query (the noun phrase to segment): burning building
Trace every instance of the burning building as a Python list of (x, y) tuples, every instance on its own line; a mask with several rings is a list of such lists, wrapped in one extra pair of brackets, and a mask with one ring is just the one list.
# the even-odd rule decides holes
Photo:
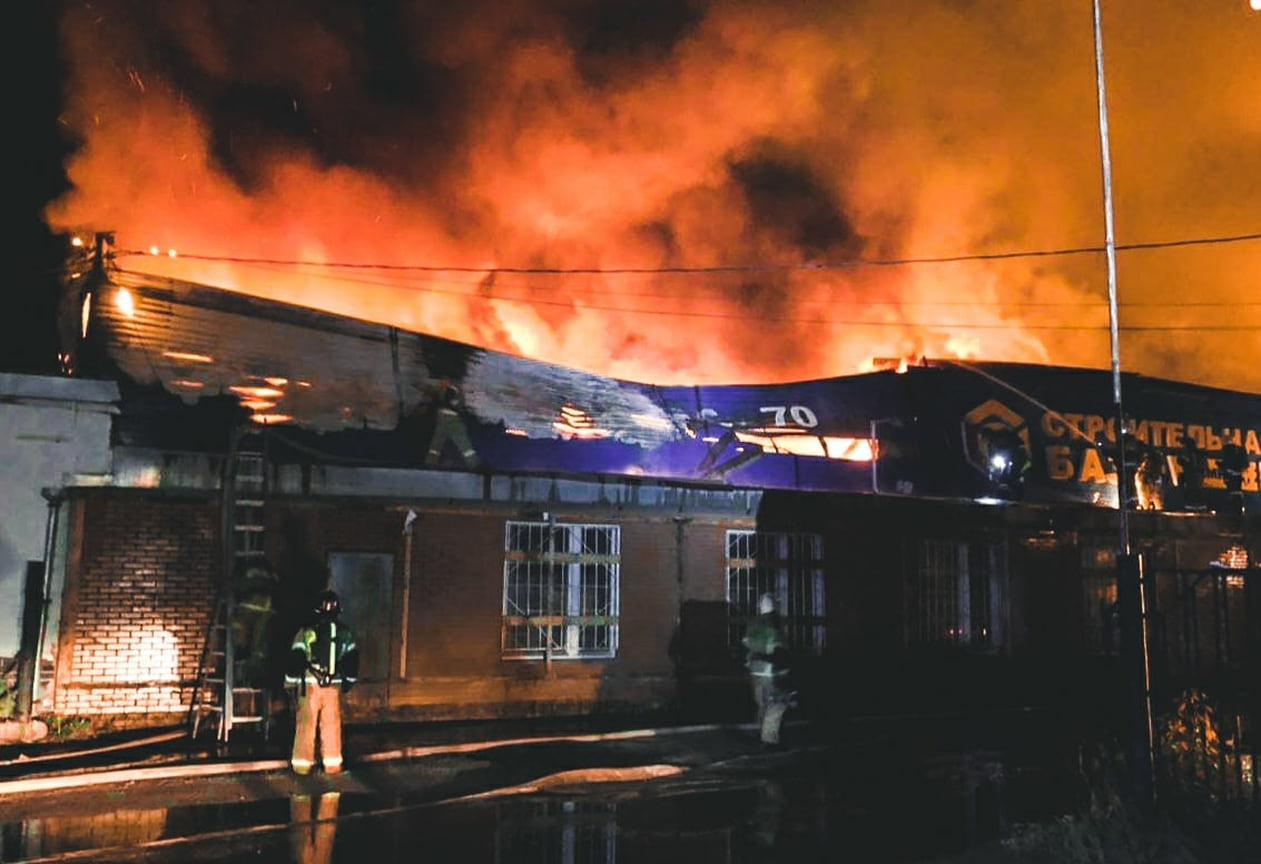
[[(1239, 682), (1257, 679), (1256, 524), (1261, 402), (1256, 396), (1126, 374), (1127, 434), (1119, 436), (1107, 373), (1029, 364), (929, 361), (864, 374), (766, 385), (661, 385), (624, 380), (217, 288), (114, 268), (103, 253), (74, 285), (65, 361), (80, 376), (117, 382), (108, 473), (55, 491), (63, 533), (50, 709), (115, 725), (163, 724), (191, 716), (228, 734), (234, 726), (282, 712), (273, 657), (231, 656), (227, 685), (211, 683), (210, 647), (229, 642), (233, 577), (256, 565), (276, 577), (268, 646), (283, 649), (305, 605), (326, 585), (338, 590), (365, 652), (361, 685), (347, 698), (350, 718), (428, 719), (666, 711), (680, 717), (744, 716), (740, 637), (761, 593), (774, 593), (793, 647), (805, 710), (829, 712), (828, 691), (864, 692), (863, 710), (977, 710), (1015, 705), (1058, 708), (1113, 689), (1118, 502), (1133, 519), (1132, 541), (1149, 566), (1158, 686), (1213, 673), (1230, 699), (1257, 698)], [(225, 686), (262, 703), (223, 700)]]

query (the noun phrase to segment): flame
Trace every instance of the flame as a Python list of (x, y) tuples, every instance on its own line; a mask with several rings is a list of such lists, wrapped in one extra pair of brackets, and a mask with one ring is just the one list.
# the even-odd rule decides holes
[[(455, 5), (423, 16), (389, 3), (395, 17), (359, 20), (353, 7), (267, 4), (237, 16), (212, 4), (152, 4), (142, 20), (124, 0), (68, 5), (61, 28), (69, 92), (61, 120), (82, 142), (66, 165), (71, 187), (45, 214), (57, 230), (87, 225), (116, 234), (119, 266), (260, 295), (625, 378), (658, 383), (772, 382), (862, 371), (873, 357), (947, 356), (1109, 366), (1104, 260), (1096, 254), (856, 267), (852, 262), (1100, 246), (1097, 121), (1090, 24), (1052, 4), (987, 4), (984, 14), (962, 15), (953, 4), (934, 4), (909, 17), (876, 0), (858, 0), (841, 14), (828, 4), (677, 4), (634, 29), (582, 4)], [(1156, 11), (1122, 0), (1110, 10), (1109, 29), (1143, 26), (1143, 41), (1116, 39), (1108, 71), (1120, 94), (1113, 156), (1122, 242), (1257, 231), (1261, 82), (1261, 41), (1240, 35), (1254, 24), (1240, 4), (1168, 4)], [(1136, 371), (1261, 390), (1260, 330), (1241, 331), (1223, 352), (1211, 306), (1194, 311), (1205, 330), (1171, 334), (1138, 329), (1170, 318), (1137, 305), (1126, 310), (1125, 363)], [(1261, 243), (1130, 254), (1122, 260), (1122, 300), (1168, 304), (1193, 296), (1220, 305), (1254, 298)], [(389, 83), (377, 73), (386, 66), (404, 70), (405, 78)]]
[(559, 411), (559, 415), (552, 425), (555, 432), (564, 439), (576, 438), (583, 439), (595, 439), (608, 437), (611, 433), (606, 429), (599, 427), (582, 409), (569, 405), (563, 405)]
[(231, 385), (227, 388), (235, 394), (252, 399), (275, 399), (284, 396), (284, 391), (277, 388), (267, 386), (245, 385)]
[(293, 422), (293, 416), (278, 412), (269, 413), (263, 412), (258, 412), (251, 415), (251, 421), (261, 425), (279, 425)]
[(116, 291), (114, 297), (115, 305), (123, 315), (129, 318), (133, 318), (136, 312), (135, 301), (133, 296), (129, 290), (125, 288), (121, 288)]
[(756, 445), (766, 452), (850, 461), (871, 462), (875, 455), (875, 442), (870, 439), (834, 436), (820, 436), (809, 434), (806, 430), (778, 428), (763, 430), (735, 431), (737, 441)]
[(196, 364), (213, 364), (214, 358), (208, 355), (190, 352), (172, 351), (164, 351), (163, 356), (174, 360)]

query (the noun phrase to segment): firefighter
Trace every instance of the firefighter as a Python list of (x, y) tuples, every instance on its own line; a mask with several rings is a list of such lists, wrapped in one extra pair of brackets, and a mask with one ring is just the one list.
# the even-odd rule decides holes
[(342, 770), (340, 693), (349, 691), (357, 681), (359, 657), (353, 632), (339, 621), (341, 609), (338, 594), (327, 589), (318, 596), (312, 622), (298, 631), (293, 640), (286, 670), (286, 686), (295, 688), (297, 704), (295, 737), (290, 764), (294, 772), (301, 775), (309, 774), (315, 765), (318, 744), (321, 763), (326, 774), (336, 774)]
[(269, 626), (275, 611), (273, 597), (277, 584), (276, 573), (266, 562), (252, 562), (238, 567), (234, 581), (235, 601), (231, 626), (235, 659), (246, 682), (257, 682), (265, 679), (268, 664)]
[(480, 465), (480, 460), (470, 439), (464, 418), (466, 407), (460, 389), (446, 378), (437, 381), (435, 407), (435, 425), (429, 446), (425, 464), (432, 466), (440, 465), (447, 442), (451, 442), (458, 451), (463, 467), (474, 469)]
[(749, 675), (760, 739), (766, 745), (778, 745), (783, 717), (791, 702), (791, 695), (784, 688), (782, 682), (787, 670), (784, 658), (786, 653), (777, 622), (774, 596), (768, 593), (759, 597), (758, 618), (749, 625), (744, 641), (746, 652), (745, 665)]

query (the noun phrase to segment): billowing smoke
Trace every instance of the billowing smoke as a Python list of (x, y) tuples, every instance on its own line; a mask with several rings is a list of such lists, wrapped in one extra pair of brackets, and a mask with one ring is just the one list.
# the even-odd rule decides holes
[[(66, 3), (62, 43), (70, 74), (64, 121), (80, 139), (68, 169), (74, 187), (47, 214), (55, 227), (112, 230), (122, 250), (173, 249), (198, 257), (120, 256), (118, 264), (327, 309), (609, 375), (664, 384), (786, 380), (861, 372), (874, 357), (949, 356), (1107, 367), (1109, 351), (1105, 258), (1099, 252), (925, 263), (858, 263), (1098, 247), (1104, 239), (1090, 2), (1012, 3), (1002, 0), (685, 2), (681, 0), (467, 0), (463, 2), (264, 0), (258, 2), (95, 0)], [(1250, 17), (1244, 2), (1104, 3), (1118, 244), (1226, 236), (1261, 231), (1261, 14)], [(1260, 303), (1261, 242), (1242, 242), (1118, 253), (1125, 369), (1261, 392), (1261, 307)]]

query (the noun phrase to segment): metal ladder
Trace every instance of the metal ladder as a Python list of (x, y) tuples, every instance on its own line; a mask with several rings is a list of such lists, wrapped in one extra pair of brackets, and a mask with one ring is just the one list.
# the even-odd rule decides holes
[(270, 690), (254, 682), (237, 679), (240, 671), (233, 645), (234, 594), (233, 575), (254, 564), (263, 564), (265, 560), (264, 510), (267, 490), (267, 457), (263, 432), (246, 429), (234, 433), (225, 479), (225, 527), (228, 533), (231, 553), (225, 580), (221, 585), (207, 636), (191, 705), (192, 737), (196, 739), (206, 718), (213, 717), (217, 719), (216, 740), (222, 744), (227, 744), (234, 726), (259, 723), (265, 742), (270, 732)]

